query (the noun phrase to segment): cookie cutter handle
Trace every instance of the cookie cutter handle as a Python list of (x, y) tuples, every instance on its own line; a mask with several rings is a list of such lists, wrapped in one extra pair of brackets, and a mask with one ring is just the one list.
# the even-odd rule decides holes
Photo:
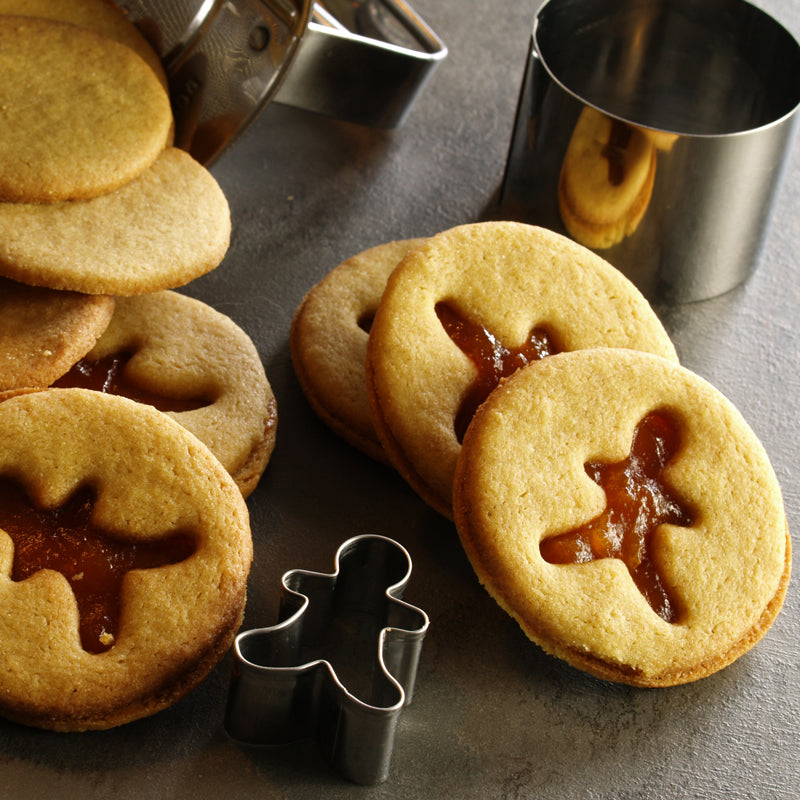
[(400, 125), (436, 66), (448, 53), (444, 44), (404, 0), (241, 0), (115, 0), (131, 21), (137, 25), (159, 54), (167, 74), (175, 121), (175, 144), (209, 166), (246, 130), (271, 100), (365, 125), (390, 128)]
[(313, 111), (345, 121), (380, 128), (393, 128), (401, 125), (438, 65), (447, 55), (447, 47), (434, 31), (410, 5), (402, 0), (318, 0), (294, 61), (275, 97), (276, 102)]

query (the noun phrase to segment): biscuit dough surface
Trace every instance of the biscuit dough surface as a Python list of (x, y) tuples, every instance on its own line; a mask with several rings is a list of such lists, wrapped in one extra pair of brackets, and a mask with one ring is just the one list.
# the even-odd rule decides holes
[(381, 244), (350, 257), (335, 268), (306, 294), (297, 309), (292, 322), (290, 344), (293, 364), (297, 378), (313, 410), (333, 431), (372, 458), (385, 463), (387, 459), (373, 426), (366, 389), (365, 363), (369, 328), (390, 274), (407, 252), (421, 243), (424, 239), (411, 239)]
[(157, 712), (186, 694), (210, 672), (231, 644), (242, 618), (252, 551), (248, 514), (241, 493), (210, 451), (182, 427), (159, 412), (125, 399), (79, 389), (44, 391), (20, 395), (0, 403), (0, 476), (20, 483), (37, 507), (58, 508), (81, 487), (89, 486), (97, 492), (93, 522), (124, 542), (149, 542), (180, 531), (192, 536), (196, 551), (179, 564), (128, 572), (122, 582), (120, 626), (112, 648), (94, 655), (81, 647), (75, 598), (67, 579), (59, 572), (44, 569), (19, 582), (11, 579), (14, 550), (11, 538), (0, 531), (0, 638), (3, 643), (3, 661), (0, 667), (0, 715), (30, 726), (66, 731), (109, 728)]
[(92, 294), (137, 295), (181, 286), (219, 266), (230, 242), (231, 223), (228, 202), (213, 176), (190, 156), (177, 148), (167, 148), (141, 176), (115, 191), (89, 200), (48, 204), (0, 203), (0, 274), (33, 285)]
[(392, 271), (370, 332), (367, 355), (367, 385), (375, 428), (394, 466), (425, 501), (445, 516), (452, 516), (452, 481), (460, 446), (453, 428), (462, 397), (478, 374), (473, 363), (448, 336), (434, 311), (438, 301), (446, 301), (469, 319), (484, 327), (506, 347), (520, 347), (535, 325), (548, 329), (561, 351), (605, 346), (646, 350), (677, 361), (672, 342), (650, 306), (636, 288), (607, 262), (565, 237), (537, 227), (511, 222), (491, 222), (460, 226), (434, 236), (412, 252)]
[(29, 387), (46, 387), (63, 374), (92, 347), (108, 325), (114, 309), (114, 298), (106, 296), (95, 296), (37, 288), (0, 278), (0, 391)]
[(206, 400), (204, 405), (187, 411), (165, 412), (206, 444), (234, 479), (244, 496), (248, 496), (258, 483), (274, 448), (277, 422), (277, 405), (257, 350), (247, 334), (229, 318), (202, 302), (170, 290), (131, 298), (118, 298), (114, 314), (106, 330), (86, 357), (87, 362), (125, 353), (133, 354), (124, 372), (136, 384), (155, 393), (171, 397)]
[(115, 190), (144, 171), (164, 148), (172, 131), (172, 113), (168, 95), (152, 69), (131, 48), (76, 25), (39, 18), (0, 14), (0, 104), (4, 132), (0, 140), (0, 201), (37, 203), (89, 198)]
[(17, 15), (51, 19), (57, 21), (70, 23), (108, 37), (132, 49), (150, 66), (163, 86), (167, 88), (167, 79), (159, 57), (153, 48), (134, 24), (130, 22), (121, 9), (110, 0), (0, 0), (0, 15)]
[[(764, 448), (734, 406), (714, 387), (684, 368), (650, 354), (608, 349), (561, 354), (526, 367), (498, 389), (480, 409), (465, 437), (454, 488), (455, 517), (460, 538), (479, 579), (495, 599), (543, 649), (600, 678), (646, 687), (680, 684), (706, 676), (732, 662), (762, 637), (781, 608), (791, 569), (790, 544), (780, 489)], [(544, 538), (574, 529), (604, 511), (606, 495), (583, 469), (588, 462), (616, 463), (628, 455), (634, 428), (649, 412), (667, 408), (678, 421), (680, 447), (663, 472), (670, 489), (694, 514), (690, 527), (662, 524), (652, 533), (653, 562), (677, 599), (678, 620), (666, 622), (647, 603), (620, 558), (603, 558), (583, 563), (547, 563), (539, 550)]]

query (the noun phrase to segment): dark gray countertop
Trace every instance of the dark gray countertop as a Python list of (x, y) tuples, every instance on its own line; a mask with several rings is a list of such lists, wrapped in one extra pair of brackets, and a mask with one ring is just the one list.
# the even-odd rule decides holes
[[(603, 683), (543, 654), (481, 588), (460, 548), (453, 526), (428, 509), (394, 473), (371, 462), (330, 433), (312, 414), (294, 377), (287, 347), (291, 317), (303, 294), (341, 260), (369, 246), (393, 239), (426, 235), (490, 215), (502, 176), (536, 0), (416, 0), (413, 5), (448, 45), (449, 55), (418, 100), (405, 124), (394, 132), (366, 129), (274, 104), (212, 169), (230, 200), (233, 220), (232, 247), (220, 268), (183, 289), (233, 318), (255, 340), (279, 403), (278, 443), (267, 472), (249, 501), (255, 549), (246, 627), (269, 625), (275, 620), (280, 576), (292, 567), (331, 571), (336, 546), (355, 533), (382, 533), (406, 545), (415, 566), (405, 598), (427, 610), (432, 623), (422, 653), (414, 702), (400, 719), (389, 780), (377, 787), (358, 787), (339, 779), (308, 743), (271, 751), (248, 751), (229, 740), (221, 727), (231, 664), (229, 657), (191, 696), (154, 717), (109, 732), (69, 735), (30, 730), (0, 721), (0, 798), (131, 798), (435, 798), (795, 798), (800, 787), (800, 591), (793, 581), (783, 611), (763, 641), (729, 668), (698, 682), (667, 690), (644, 690)], [(800, 498), (797, 488), (800, 336), (797, 309), (800, 298), (800, 140), (796, 142), (759, 269), (746, 285), (712, 301), (658, 309), (684, 364), (712, 382), (734, 402), (764, 443), (781, 482), (791, 530), (800, 524)], [(800, 36), (800, 6), (793, 0), (763, 0), (760, 4)]]

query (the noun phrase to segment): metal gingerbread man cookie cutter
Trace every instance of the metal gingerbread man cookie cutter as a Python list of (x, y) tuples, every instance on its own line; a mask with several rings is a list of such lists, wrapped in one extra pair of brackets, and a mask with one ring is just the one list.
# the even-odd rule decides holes
[(224, 728), (233, 739), (245, 745), (270, 746), (311, 739), (343, 777), (360, 784), (377, 784), (387, 779), (399, 715), (412, 698), (422, 643), (430, 621), (424, 612), (400, 599), (411, 574), (411, 560), (407, 551), (391, 538), (364, 534), (345, 541), (337, 550), (333, 574), (294, 570), (284, 573), (278, 624), (239, 633), (234, 643), (234, 664)]

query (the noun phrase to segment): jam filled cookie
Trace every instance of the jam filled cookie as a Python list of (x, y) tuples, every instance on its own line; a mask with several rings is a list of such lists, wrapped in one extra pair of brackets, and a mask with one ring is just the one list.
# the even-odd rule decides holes
[(592, 347), (622, 347), (644, 350), (676, 360), (674, 347), (654, 312), (636, 288), (607, 262), (565, 237), (537, 227), (511, 222), (491, 222), (460, 226), (434, 236), (404, 258), (391, 275), (370, 331), (367, 358), (367, 386), (376, 431), (394, 466), (431, 507), (451, 517), (452, 480), (463, 434), (474, 412), (497, 384), (522, 365), (557, 352)]
[(0, 715), (22, 724), (60, 731), (110, 728), (154, 713), (177, 701), (203, 680), (228, 649), (243, 618), (252, 548), (247, 510), (241, 493), (210, 451), (191, 434), (160, 412), (129, 400), (79, 389), (27, 393), (0, 402), (0, 635), (4, 653), (0, 669)]
[(86, 293), (132, 296), (181, 286), (217, 267), (227, 251), (232, 227), (227, 199), (210, 172), (178, 148), (167, 148), (139, 177), (114, 192), (88, 200), (48, 204), (0, 203), (0, 274), (29, 284)]
[(3, 135), (0, 139), (0, 201), (36, 203), (89, 198), (117, 189), (144, 171), (165, 147), (172, 129), (172, 111), (167, 93), (151, 68), (129, 47), (76, 25), (38, 18), (0, 14), (0, 105), (3, 115)]
[(105, 296), (94, 296), (36, 288), (0, 278), (0, 391), (28, 387), (45, 387), (64, 373), (91, 348), (109, 324), (114, 308), (114, 298)]
[(583, 245), (596, 249), (606, 249), (621, 241), (636, 230), (649, 204), (656, 174), (656, 147), (652, 139), (638, 128), (587, 107), (581, 114), (572, 135), (562, 167), (558, 190), (559, 210), (564, 224), (570, 235)]
[(382, 244), (353, 256), (340, 264), (308, 292), (296, 310), (291, 328), (290, 345), (293, 364), (297, 378), (312, 409), (333, 431), (366, 454), (382, 462), (388, 461), (372, 424), (366, 390), (365, 362), (369, 329), (390, 273), (408, 251), (421, 243), (422, 238)]
[(202, 302), (170, 291), (132, 298), (118, 298), (115, 312), (107, 329), (91, 351), (55, 383), (55, 387), (83, 387), (125, 396), (152, 405), (170, 415), (207, 445), (235, 480), (245, 497), (253, 491), (266, 467), (274, 447), (277, 422), (277, 405), (257, 350), (247, 334), (230, 319)]
[(739, 413), (719, 391), (687, 369), (648, 353), (606, 349), (565, 353), (519, 371), (486, 401), (467, 432), (458, 465), (454, 491), (455, 518), (460, 538), (481, 582), (531, 639), (552, 654), (600, 678), (645, 687), (668, 686), (702, 678), (731, 663), (763, 637), (781, 608), (790, 575), (790, 542), (780, 489), (764, 448)]

